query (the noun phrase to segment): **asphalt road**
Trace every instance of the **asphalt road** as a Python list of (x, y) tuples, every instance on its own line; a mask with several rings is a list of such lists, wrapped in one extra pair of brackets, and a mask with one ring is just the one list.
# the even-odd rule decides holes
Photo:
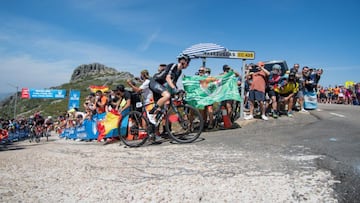
[[(0, 179), (3, 185), (0, 189), (1, 198), (3, 202), (20, 200), (31, 202), (42, 200), (46, 202), (66, 202), (70, 198), (74, 201), (82, 201), (85, 196), (88, 202), (109, 201), (137, 202), (149, 198), (149, 202), (201, 202), (235, 202), (239, 201), (248, 202), (333, 202), (332, 187), (336, 193), (335, 198), (340, 202), (359, 202), (360, 180), (360, 147), (359, 106), (319, 105), (319, 109), (306, 113), (296, 113), (293, 118), (283, 116), (277, 119), (244, 121), (238, 120), (241, 128), (204, 132), (196, 143), (181, 145), (166, 141), (162, 144), (145, 146), (138, 148), (126, 148), (123, 144), (115, 143), (107, 145), (94, 142), (77, 142), (70, 140), (62, 140), (53, 135), (50, 142), (43, 141), (38, 144), (21, 141), (0, 149)], [(48, 169), (41, 172), (42, 182), (35, 174), (43, 167)], [(146, 192), (133, 194), (132, 192), (147, 187)], [(128, 176), (135, 171), (142, 172), (136, 176)], [(88, 184), (82, 184), (86, 180)]]
[[(309, 111), (309, 114), (297, 113), (293, 119), (287, 118), (282, 118), (278, 120), (271, 119), (269, 122), (258, 120), (254, 124), (248, 125), (245, 128), (234, 133), (226, 133), (227, 138), (222, 142), (241, 147), (245, 147), (249, 150), (253, 150), (265, 154), (269, 153), (273, 155), (280, 154), (280, 156), (289, 155), (296, 153), (315, 154), (321, 157), (316, 159), (316, 167), (323, 168), (331, 171), (340, 182), (336, 187), (339, 202), (360, 202), (360, 196), (360, 106), (355, 106), (328, 104), (319, 104), (318, 110)], [(226, 132), (217, 132), (219, 135)], [(238, 132), (241, 133), (239, 138)], [(221, 138), (217, 140), (221, 142)]]

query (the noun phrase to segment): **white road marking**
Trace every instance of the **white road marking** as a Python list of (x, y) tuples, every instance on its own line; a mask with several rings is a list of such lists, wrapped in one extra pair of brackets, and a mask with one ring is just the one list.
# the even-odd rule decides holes
[(345, 115), (334, 113), (331, 112), (330, 114), (336, 116), (343, 118), (345, 117)]

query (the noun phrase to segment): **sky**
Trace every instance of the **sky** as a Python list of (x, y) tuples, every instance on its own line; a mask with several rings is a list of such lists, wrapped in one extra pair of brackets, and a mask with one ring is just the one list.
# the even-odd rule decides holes
[[(354, 0), (333, 1), (323, 0), (224, 0), (220, 1), (204, 0), (189, 1), (184, 0), (49, 0), (14, 0), (10, 1), (0, 1), (0, 68), (2, 78), (0, 88), (0, 93), (16, 92), (16, 88), (34, 88), (38, 89), (54, 87), (69, 82), (75, 68), (83, 64), (100, 63), (121, 71), (127, 71), (138, 76), (143, 69), (148, 69), (151, 74), (155, 73), (159, 64), (176, 62), (176, 57), (186, 48), (199, 43), (216, 43), (230, 50), (255, 51), (255, 60), (246, 60), (246, 63), (255, 63), (259, 61), (286, 60), (289, 67), (296, 63), (314, 68), (324, 68), (324, 73), (320, 82), (323, 86), (342, 84), (349, 80), (360, 82), (359, 68), (360, 50), (360, 1)], [(227, 64), (241, 73), (242, 61), (234, 59), (207, 59), (206, 65), (211, 69), (213, 75), (220, 74), (223, 64)], [(194, 75), (203, 62), (195, 58), (184, 72), (185, 75)]]

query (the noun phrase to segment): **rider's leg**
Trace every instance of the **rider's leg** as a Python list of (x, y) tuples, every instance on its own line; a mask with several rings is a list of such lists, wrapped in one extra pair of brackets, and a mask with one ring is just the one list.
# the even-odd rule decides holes
[(209, 128), (212, 128), (214, 124), (214, 118), (213, 105), (210, 105), (205, 107), (207, 111), (209, 119)]

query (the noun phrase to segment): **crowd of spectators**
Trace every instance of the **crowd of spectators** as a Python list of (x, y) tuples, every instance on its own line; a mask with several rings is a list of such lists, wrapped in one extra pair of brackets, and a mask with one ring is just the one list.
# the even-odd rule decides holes
[[(271, 70), (266, 70), (263, 61), (256, 64), (250, 64), (246, 65), (245, 76), (245, 91), (243, 100), (246, 114), (245, 119), (249, 120), (255, 118), (257, 111), (259, 117), (264, 120), (268, 120), (269, 115), (276, 119), (281, 115), (285, 115), (289, 117), (293, 117), (293, 111), (308, 112), (304, 107), (304, 93), (307, 91), (312, 91), (317, 93), (318, 103), (338, 104), (359, 105), (360, 97), (360, 82), (349, 86), (339, 85), (324, 87), (319, 84), (323, 69), (315, 69), (305, 66), (300, 69), (300, 65), (296, 64), (288, 71), (283, 73), (279, 64), (274, 64)], [(136, 108), (134, 102), (134, 93), (128, 91), (124, 85), (120, 84), (113, 89), (103, 92), (99, 90), (86, 96), (85, 102), (82, 104), (83, 112), (75, 108), (70, 110), (59, 116), (53, 121), (51, 116), (41, 122), (41, 125), (50, 120), (52, 124), (59, 133), (62, 129), (81, 125), (84, 119), (92, 119), (94, 115), (114, 111), (121, 114), (129, 111), (131, 107)], [(141, 70), (139, 78), (131, 79), (127, 80), (127, 86), (134, 92), (143, 94), (148, 111), (153, 110), (154, 98), (149, 85), (151, 78), (148, 70)], [(6, 119), (0, 118), (0, 129), (4, 129), (14, 133), (27, 129), (32, 120), (36, 120), (40, 113), (36, 113), (28, 118), (22, 117), (15, 119)], [(213, 129), (214, 113), (213, 105), (209, 105), (200, 110), (205, 120), (206, 128)], [(241, 94), (241, 76), (227, 65), (223, 65), (223, 74), (232, 70), (238, 78), (239, 94)], [(200, 67), (196, 74), (210, 77), (211, 69), (206, 67)], [(220, 104), (226, 108), (229, 115), (232, 110), (231, 101), (224, 101)], [(169, 68), (164, 64), (160, 64), (156, 74), (161, 73)]]
[(356, 105), (360, 105), (360, 83), (355, 83), (347, 86), (347, 87), (341, 84), (340, 85), (336, 85), (333, 87), (331, 86), (327, 87), (319, 86), (317, 93), (318, 103), (333, 104), (337, 104)]

